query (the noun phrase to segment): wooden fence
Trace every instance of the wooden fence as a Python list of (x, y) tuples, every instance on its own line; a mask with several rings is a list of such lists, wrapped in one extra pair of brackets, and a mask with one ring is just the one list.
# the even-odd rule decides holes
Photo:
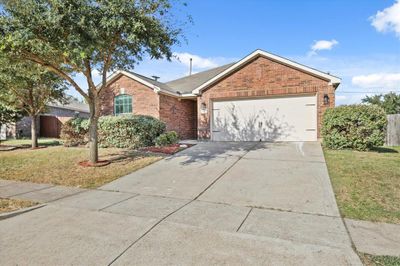
[(400, 114), (392, 114), (394, 115), (389, 115), (387, 116), (388, 124), (387, 128), (386, 145), (389, 146), (400, 146)]

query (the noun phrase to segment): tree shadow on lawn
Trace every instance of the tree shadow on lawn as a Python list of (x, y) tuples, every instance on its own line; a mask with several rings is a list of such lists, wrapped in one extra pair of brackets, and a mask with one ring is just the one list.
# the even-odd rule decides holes
[(400, 153), (395, 149), (387, 147), (375, 147), (371, 149), (372, 152), (383, 153)]
[[(26, 141), (26, 143), (18, 143), (18, 140), (14, 141), (16, 142), (11, 141), (11, 143), (7, 141), (1, 141), (0, 144), (1, 147), (14, 147), (20, 149), (27, 149), (31, 148), (31, 146), (30, 139), (21, 139), (21, 141)], [(62, 145), (62, 142), (59, 140), (53, 140), (39, 139), (38, 142), (38, 146), (43, 147), (47, 147), (58, 146)]]
[(112, 153), (101, 156), (101, 159), (109, 161), (111, 163), (119, 163), (123, 162), (124, 163), (128, 163), (138, 159), (140, 159), (148, 157), (165, 157), (166, 155), (155, 153), (146, 152), (135, 150), (121, 150), (121, 152), (116, 153)]

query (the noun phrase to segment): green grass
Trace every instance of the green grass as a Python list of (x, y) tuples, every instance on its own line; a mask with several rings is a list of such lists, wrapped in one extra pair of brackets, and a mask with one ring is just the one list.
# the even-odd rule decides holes
[(0, 152), (0, 179), (23, 181), (27, 181), (37, 183), (49, 183), (57, 185), (73, 186), (77, 187), (92, 188), (97, 187), (144, 167), (162, 158), (160, 155), (139, 152), (120, 149), (99, 149), (100, 160), (108, 159), (113, 163), (106, 166), (100, 167), (82, 167), (77, 163), (88, 159), (88, 148), (68, 148), (60, 146), (34, 150), (28, 149), (19, 149), (11, 151)]
[[(32, 142), (31, 139), (7, 139), (9, 140), (1, 141), (1, 145), (18, 146), (30, 146)], [(61, 143), (59, 139), (53, 138), (39, 138), (38, 141), (38, 145), (41, 146), (53, 146), (60, 145)]]
[(363, 220), (375, 221), (393, 223), (400, 223), (400, 147), (386, 147), (367, 152), (362, 152), (346, 150), (324, 150), (326, 161), (339, 208), (341, 213), (344, 217)]
[(400, 257), (384, 256), (377, 256), (366, 254), (360, 254), (360, 256), (364, 264), (368, 266), (393, 266), (400, 266)]

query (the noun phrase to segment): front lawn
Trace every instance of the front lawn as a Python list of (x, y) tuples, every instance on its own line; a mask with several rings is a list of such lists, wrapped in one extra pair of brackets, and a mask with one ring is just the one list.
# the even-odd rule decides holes
[(366, 266), (400, 266), (400, 257), (384, 256), (375, 256), (367, 254), (360, 254), (360, 256), (363, 262)]
[(14, 211), (19, 209), (24, 208), (30, 207), (37, 204), (37, 203), (25, 200), (9, 199), (4, 199), (0, 198), (0, 213), (9, 212)]
[[(0, 142), (0, 145), (15, 146), (25, 146), (30, 147), (32, 142), (32, 140), (30, 139), (8, 139)], [(38, 141), (38, 145), (41, 146), (56, 146), (61, 144), (60, 140), (55, 138), (39, 138)]]
[(0, 152), (0, 179), (35, 182), (36, 183), (49, 183), (57, 185), (73, 186), (85, 188), (92, 188), (100, 186), (116, 179), (129, 173), (144, 167), (161, 159), (161, 155), (112, 148), (108, 149), (99, 149), (100, 160), (108, 159), (113, 162), (106, 166), (96, 168), (79, 166), (78, 162), (88, 159), (88, 148), (68, 148), (60, 146), (36, 150), (24, 149), (13, 150), (15, 151)]
[(329, 172), (339, 208), (341, 213), (344, 217), (363, 220), (375, 221), (393, 223), (400, 223), (400, 147), (386, 147), (367, 152), (362, 152), (346, 150), (333, 150), (325, 149), (324, 152)]

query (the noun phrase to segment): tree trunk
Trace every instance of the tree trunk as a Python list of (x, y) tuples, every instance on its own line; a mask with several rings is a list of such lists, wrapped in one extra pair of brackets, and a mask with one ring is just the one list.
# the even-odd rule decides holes
[(89, 161), (92, 163), (97, 163), (98, 161), (98, 136), (97, 132), (98, 126), (98, 120), (99, 116), (97, 108), (95, 101), (92, 101), (89, 103), (90, 113), (89, 136)]
[(32, 148), (37, 148), (38, 146), (37, 129), (37, 120), (38, 116), (36, 115), (32, 115), (31, 118), (31, 132)]

